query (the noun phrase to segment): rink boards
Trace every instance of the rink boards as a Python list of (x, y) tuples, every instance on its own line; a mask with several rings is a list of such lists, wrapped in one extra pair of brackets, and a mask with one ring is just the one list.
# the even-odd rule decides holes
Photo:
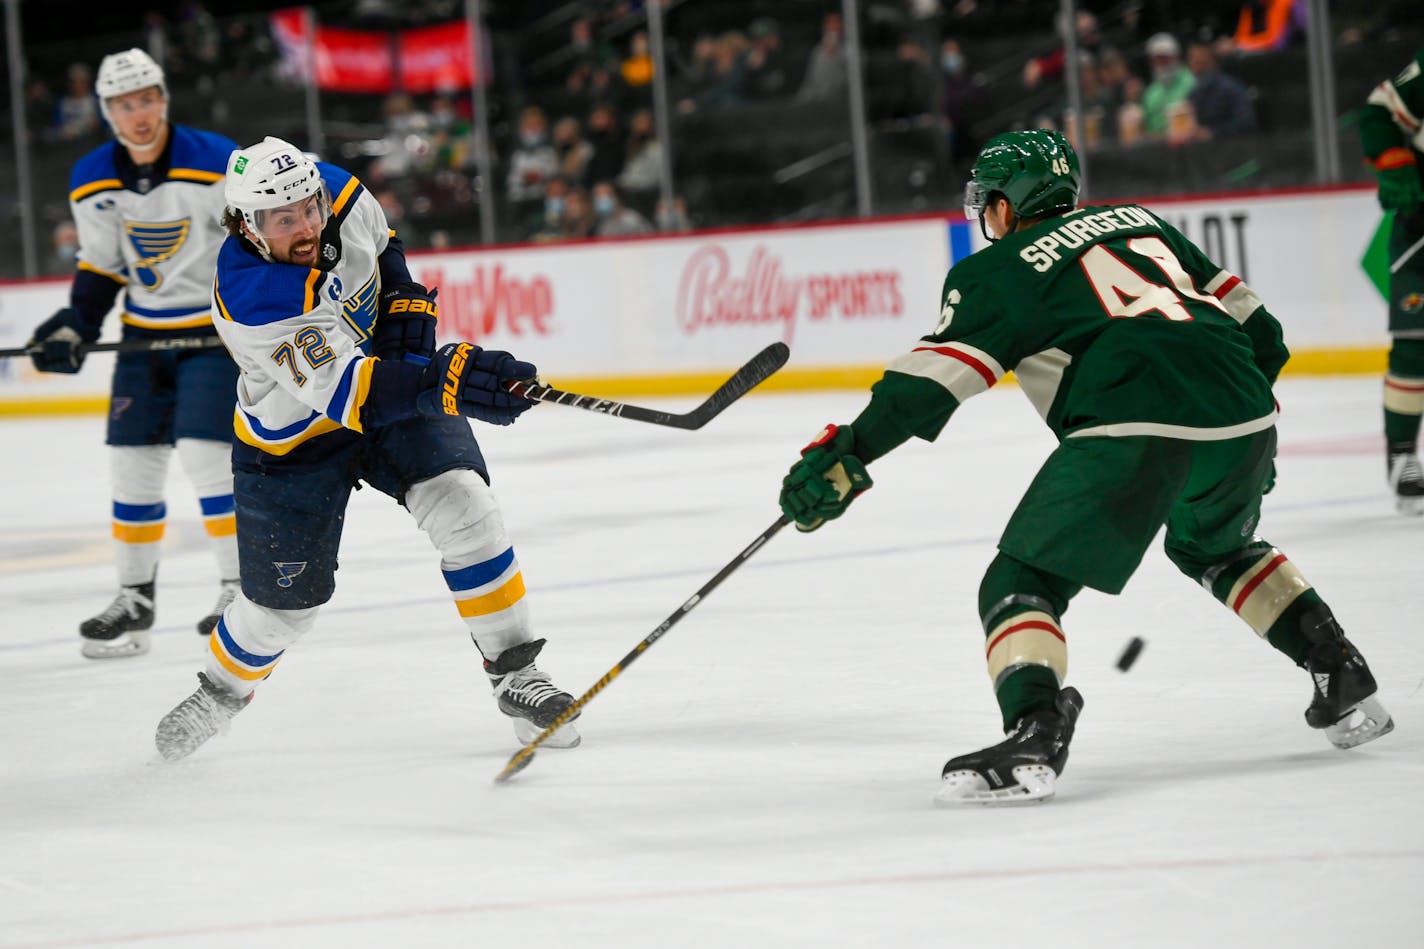
[[(862, 387), (875, 379), (882, 365), (937, 322), (943, 277), (949, 265), (983, 245), (983, 238), (961, 216), (925, 216), (554, 245), (521, 245), (410, 254), (411, 270), (419, 281), (440, 288), (442, 340), (466, 339), (534, 361), (546, 380), (595, 394), (686, 393), (703, 391), (766, 344), (779, 338), (791, 345), (791, 362), (769, 385), (780, 388)], [(1380, 219), (1372, 190), (1354, 187), (1252, 194), (1228, 194), (1149, 202), (1151, 207), (1257, 290), (1283, 324), (1295, 357), (1286, 372), (1382, 372), (1387, 341), (1385, 304), (1360, 267), (1360, 259)], [(95, 356), (78, 376), (39, 375), (24, 359), (0, 360), (0, 414), (102, 410), (112, 356)], [(22, 346), (34, 325), (67, 302), (68, 279), (0, 283), (0, 346)], [(118, 338), (118, 318), (111, 314), (103, 338)]]

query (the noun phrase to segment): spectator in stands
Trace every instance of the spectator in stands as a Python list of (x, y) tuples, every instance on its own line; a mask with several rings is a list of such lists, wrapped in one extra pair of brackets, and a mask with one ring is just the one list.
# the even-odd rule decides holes
[(690, 60), (680, 64), (678, 82), (679, 110), (686, 112), (695, 108), (695, 100), (705, 91), (710, 88), (715, 80), (716, 40), (709, 34), (701, 34), (694, 40)]
[(641, 92), (645, 94), (650, 90), (655, 70), (654, 62), (649, 51), (648, 32), (640, 30), (631, 35), (630, 52), (620, 65), (620, 74), (625, 86), (635, 93)]
[(1106, 46), (1099, 51), (1098, 72), (1099, 95), (1105, 118), (1103, 136), (1105, 142), (1116, 137), (1118, 123), (1117, 118), (1123, 106), (1128, 100), (1127, 89), (1129, 82), (1135, 79), (1126, 58), (1118, 47)]
[(746, 60), (750, 44), (745, 35), (736, 31), (728, 31), (715, 40), (713, 46), (713, 64), (711, 82), (692, 101), (691, 105), (683, 110), (688, 111), (727, 108), (742, 102), (742, 87), (746, 77)]
[(594, 107), (589, 114), (587, 126), (587, 139), (594, 149), (587, 166), (587, 181), (596, 182), (615, 179), (622, 169), (626, 158), (625, 147), (618, 124), (618, 115), (614, 108), (606, 103)]
[(594, 146), (585, 139), (578, 119), (571, 116), (565, 116), (556, 121), (553, 128), (552, 143), (558, 164), (558, 174), (573, 183), (581, 185), (587, 183), (588, 165), (595, 152)]
[(518, 144), (510, 157), (510, 165), (506, 185), (506, 195), (517, 211), (537, 202), (541, 206), (546, 182), (558, 173), (558, 158), (547, 137), (547, 119), (542, 109), (537, 106), (528, 106), (521, 113), (518, 132)]
[(621, 194), (611, 181), (603, 180), (594, 185), (592, 196), (593, 207), (597, 220), (595, 234), (599, 237), (611, 237), (632, 236), (653, 233), (653, 227), (641, 214), (625, 205)]
[(183, 6), (180, 16), (179, 34), (182, 40), (187, 76), (194, 81), (197, 91), (204, 96), (212, 95), (219, 70), (221, 53), (220, 30), (214, 17), (201, 3), (189, 2)]
[[(24, 109), (28, 137), (31, 142), (50, 135), (53, 131), (51, 125), (55, 118), (56, 101), (47, 83), (39, 76), (31, 76), (25, 84)], [(72, 265), (66, 273), (72, 271)]]
[(1307, 8), (1304, 0), (1249, 0), (1241, 6), (1235, 33), (1218, 44), (1220, 51), (1250, 53), (1279, 50), (1285, 47), (1297, 33), (1303, 34), (1306, 27)]
[(677, 196), (670, 202), (661, 199), (657, 202), (655, 219), (658, 231), (665, 233), (678, 233), (691, 231), (692, 227), (688, 214), (684, 198)]
[(51, 239), (52, 252), (44, 268), (44, 273), (51, 276), (72, 275), (75, 271), (79, 246), (77, 229), (73, 221), (67, 219), (56, 224), (52, 232)]
[(909, 120), (918, 124), (927, 124), (933, 120), (939, 98), (939, 74), (930, 61), (930, 54), (918, 41), (908, 38), (899, 43), (890, 86), (894, 91), (886, 100), (886, 118)]
[(1200, 140), (1220, 139), (1248, 132), (1255, 128), (1254, 106), (1249, 91), (1242, 82), (1221, 72), (1211, 47), (1204, 43), (1195, 43), (1188, 46), (1187, 65), (1197, 81), (1188, 98), (1193, 108), (1196, 122), (1195, 139)]
[(584, 188), (575, 186), (570, 188), (566, 197), (565, 206), (557, 232), (557, 240), (575, 240), (588, 239), (594, 236), (594, 230), (597, 222), (587, 192)]
[(1182, 63), (1180, 46), (1175, 37), (1167, 33), (1158, 33), (1149, 38), (1146, 47), (1153, 77), (1142, 92), (1142, 123), (1144, 135), (1153, 139), (1166, 139), (1169, 131), (1169, 112), (1178, 104), (1186, 101), (1195, 84), (1195, 78), (1190, 70)]
[(842, 41), (842, 27), (840, 15), (829, 13), (824, 16), (821, 39), (810, 54), (802, 83), (795, 98), (800, 102), (838, 101), (845, 96), (847, 88), (847, 71)]
[(985, 98), (982, 90), (975, 82), (970, 72), (968, 61), (957, 39), (945, 39), (940, 48), (941, 104), (946, 133), (946, 140), (951, 160), (976, 157), (982, 143), (970, 133), (971, 124), (982, 118), (985, 110)]
[(651, 111), (642, 109), (632, 115), (629, 122), (628, 140), (625, 163), (616, 180), (619, 186), (626, 192), (649, 192), (657, 189), (661, 181), (663, 149), (655, 135), (654, 118)]
[[(1059, 81), (1063, 75), (1066, 52), (1066, 44), (1046, 55), (1030, 59), (1024, 66), (1023, 79), (1025, 87), (1032, 89), (1044, 84)], [(1088, 11), (1079, 9), (1075, 18), (1075, 33), (1078, 50), (1096, 54), (1102, 43), (1096, 16)], [(1060, 17), (1059, 22), (1059, 35), (1066, 36)]]
[(67, 91), (57, 102), (54, 130), (55, 137), (61, 141), (78, 142), (98, 137), (100, 130), (100, 118), (97, 99), (93, 90), (92, 71), (86, 63), (72, 63), (67, 72), (68, 84)]
[(748, 99), (757, 100), (778, 99), (788, 94), (787, 68), (779, 28), (775, 20), (768, 17), (759, 17), (751, 22), (748, 31), (751, 45), (745, 60), (745, 78), (743, 84), (743, 92)]

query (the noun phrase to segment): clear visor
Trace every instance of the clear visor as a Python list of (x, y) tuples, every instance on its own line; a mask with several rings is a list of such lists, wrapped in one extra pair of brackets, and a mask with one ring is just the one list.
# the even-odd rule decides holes
[(296, 236), (319, 234), (327, 222), (330, 208), (323, 191), (287, 205), (272, 209), (255, 211), (256, 231), (264, 239), (281, 241)]
[(978, 181), (972, 179), (966, 183), (963, 200), (964, 212), (969, 221), (974, 222), (981, 219), (987, 202), (989, 191), (982, 186)]

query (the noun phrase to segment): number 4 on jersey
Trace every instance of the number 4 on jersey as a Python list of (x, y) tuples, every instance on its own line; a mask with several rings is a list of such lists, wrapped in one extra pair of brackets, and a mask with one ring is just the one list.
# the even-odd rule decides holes
[(1178, 259), (1165, 242), (1155, 236), (1129, 239), (1126, 246), (1133, 253), (1152, 260), (1171, 282), (1171, 287), (1150, 281), (1102, 244), (1095, 245), (1080, 257), (1080, 263), (1091, 285), (1108, 315), (1115, 318), (1135, 317), (1155, 310), (1168, 320), (1189, 321), (1194, 319), (1184, 304), (1183, 297), (1209, 304), (1225, 313), (1225, 308), (1216, 298), (1198, 291)]

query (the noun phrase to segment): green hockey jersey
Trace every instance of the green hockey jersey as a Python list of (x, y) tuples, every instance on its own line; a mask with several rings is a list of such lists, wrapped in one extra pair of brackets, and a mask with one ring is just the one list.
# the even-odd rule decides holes
[(1381, 82), (1369, 95), (1359, 123), (1362, 145), (1366, 158), (1378, 166), (1381, 157), (1394, 148), (1407, 148), (1413, 150), (1419, 175), (1424, 176), (1424, 50), (1420, 50), (1409, 64), (1394, 78)]
[(1037, 222), (960, 261), (948, 273), (943, 288), (939, 323), (909, 352), (894, 359), (872, 389), (871, 403), (854, 423), (857, 455), (867, 461), (884, 454), (913, 435), (932, 441), (961, 402), (991, 387), (1011, 369), (1029, 400), (1059, 438), (1153, 436), (1197, 440), (1225, 440), (1270, 428), (1276, 416), (1271, 386), (1288, 356), (1279, 324), (1241, 280), (1214, 264), (1186, 237), (1141, 206), (1087, 207)]

